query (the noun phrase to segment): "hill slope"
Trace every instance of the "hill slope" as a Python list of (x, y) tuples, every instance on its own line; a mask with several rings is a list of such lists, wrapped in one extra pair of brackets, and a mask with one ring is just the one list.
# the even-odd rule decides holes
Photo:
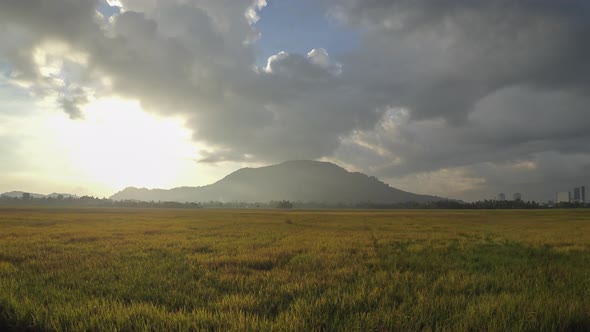
[(210, 185), (199, 187), (182, 187), (165, 190), (161, 189), (127, 188), (115, 194), (110, 198), (117, 200), (129, 199), (147, 201), (168, 201), (193, 202), (214, 201), (267, 202), (273, 200), (284, 200), (310, 202), (341, 203), (356, 203), (369, 201), (376, 203), (394, 203), (411, 201), (422, 202), (441, 200), (437, 197), (414, 194), (391, 187), (375, 178), (361, 173), (350, 172), (332, 163), (302, 160), (300, 161), (290, 161), (275, 165), (257, 168), (243, 168)]

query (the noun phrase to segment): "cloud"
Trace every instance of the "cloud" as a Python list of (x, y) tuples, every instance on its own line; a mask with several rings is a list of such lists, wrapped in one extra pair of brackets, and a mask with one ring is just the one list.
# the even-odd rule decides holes
[[(12, 82), (28, 87), (40, 98), (52, 98), (71, 118), (81, 118), (80, 106), (95, 97), (116, 95), (139, 100), (146, 111), (185, 118), (195, 140), (209, 147), (201, 161), (278, 161), (286, 159), (329, 158), (393, 181), (433, 177), (462, 179), (460, 192), (498, 183), (496, 174), (519, 174), (527, 172), (550, 175), (559, 167), (548, 155), (582, 163), (588, 155), (588, 115), (590, 78), (589, 9), (588, 1), (474, 1), (452, 0), (325, 1), (321, 3), (338, 22), (359, 33), (359, 47), (342, 54), (333, 54), (319, 45), (305, 54), (281, 52), (270, 57), (263, 68), (256, 67), (258, 30), (253, 26), (266, 2), (250, 0), (199, 1), (129, 0), (113, 1), (9, 0), (0, 2), (0, 61), (7, 64)], [(504, 165), (528, 165), (537, 168), (514, 171)], [(579, 178), (583, 168), (573, 168), (568, 179)]]
[[(372, 97), (389, 96), (384, 102), (390, 109), (373, 130), (354, 132), (333, 155), (339, 160), (346, 160), (348, 155), (364, 150), (365, 159), (357, 161), (356, 166), (392, 180), (391, 184), (422, 174), (427, 175), (446, 170), (485, 180), (485, 185), (474, 185), (469, 195), (465, 190), (459, 197), (477, 197), (502, 188), (520, 186), (520, 191), (530, 190), (528, 197), (549, 199), (548, 188), (559, 188), (590, 183), (590, 178), (581, 171), (584, 159), (590, 154), (586, 142), (590, 141), (588, 127), (590, 49), (584, 39), (590, 31), (589, 4), (583, 1), (556, 2), (552, 1), (502, 1), (469, 2), (456, 0), (440, 1), (344, 1), (333, 7), (333, 15), (342, 22), (364, 30), (363, 49), (342, 61), (344, 67), (368, 88), (367, 95)], [(521, 169), (517, 172), (506, 166), (528, 164), (537, 165), (535, 169)], [(552, 161), (577, 165), (573, 169)], [(546, 156), (560, 156), (553, 159)]]
[(84, 117), (80, 108), (80, 105), (88, 102), (88, 100), (85, 96), (81, 95), (80, 96), (68, 97), (63, 97), (60, 99), (60, 103), (63, 110), (68, 114), (71, 119), (79, 119)]
[(458, 0), (436, 1), (399, 1), (349, 1), (347, 5), (340, 7), (340, 18), (349, 23), (365, 27), (367, 31), (365, 59), (370, 59), (380, 66), (364, 67), (368, 80), (384, 78), (379, 84), (381, 89), (391, 89), (396, 105), (411, 108), (413, 117), (419, 119), (439, 117), (452, 122), (464, 121), (479, 100), (501, 89), (516, 85), (525, 85), (536, 89), (547, 90), (566, 88), (580, 92), (587, 91), (588, 62), (590, 46), (582, 41), (590, 29), (588, 17), (590, 6), (586, 1), (570, 1), (558, 4), (554, 1), (517, 1), (499, 0), (472, 2)]
[(322, 48), (314, 49), (308, 52), (307, 56), (303, 56), (298, 54), (290, 54), (283, 51), (269, 57), (264, 71), (269, 74), (283, 75), (290, 78), (303, 77), (312, 80), (320, 78), (338, 75), (342, 73), (342, 65), (331, 59), (327, 51)]

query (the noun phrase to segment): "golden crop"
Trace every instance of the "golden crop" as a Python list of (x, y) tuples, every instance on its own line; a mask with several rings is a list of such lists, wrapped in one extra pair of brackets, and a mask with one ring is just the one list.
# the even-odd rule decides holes
[(152, 331), (227, 330), (243, 331), (254, 330), (305, 331), (318, 330), (369, 331), (446, 330), (493, 331), (587, 330), (590, 326), (590, 210), (478, 211), (421, 210), (403, 211), (304, 211), (246, 210), (0, 208), (0, 330), (109, 331), (144, 330)]

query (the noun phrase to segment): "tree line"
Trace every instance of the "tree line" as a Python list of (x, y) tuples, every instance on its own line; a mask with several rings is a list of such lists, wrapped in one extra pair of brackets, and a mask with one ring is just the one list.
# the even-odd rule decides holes
[(0, 195), (0, 205), (9, 206), (45, 206), (68, 207), (102, 207), (147, 208), (237, 208), (248, 209), (252, 208), (305, 209), (536, 209), (559, 208), (590, 208), (590, 203), (565, 203), (551, 204), (517, 200), (513, 201), (501, 200), (482, 200), (474, 202), (467, 202), (452, 200), (444, 200), (429, 202), (409, 202), (385, 204), (384, 203), (362, 202), (354, 204), (340, 203), (307, 202), (283, 200), (256, 203), (236, 202), (221, 202), (217, 201), (199, 202), (144, 201), (130, 200), (113, 200), (106, 198), (100, 198), (92, 196), (83, 196), (79, 197), (59, 195), (55, 196), (37, 197), (25, 193), (20, 197)]

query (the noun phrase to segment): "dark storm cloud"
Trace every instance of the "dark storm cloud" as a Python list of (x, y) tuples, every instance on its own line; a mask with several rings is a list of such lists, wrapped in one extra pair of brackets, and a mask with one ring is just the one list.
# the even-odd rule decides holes
[[(590, 63), (590, 4), (584, 0), (561, 1), (369, 0), (325, 1), (334, 18), (357, 29), (362, 39), (358, 49), (337, 56), (319, 48), (307, 54), (278, 53), (269, 59), (266, 68), (255, 67), (257, 33), (250, 23), (258, 1), (122, 1), (125, 10), (106, 19), (95, 11), (104, 1), (7, 0), (0, 3), (0, 40), (4, 41), (0, 56), (11, 65), (11, 77), (47, 94), (55, 90), (63, 109), (74, 118), (89, 97), (114, 94), (138, 99), (146, 110), (166, 115), (184, 115), (196, 141), (204, 142), (210, 149), (201, 156), (206, 162), (296, 159), (330, 157), (389, 179), (457, 167), (470, 176), (494, 180), (494, 173), (480, 164), (507, 173), (505, 165), (533, 162), (538, 173), (550, 175), (555, 164), (542, 157), (551, 154), (582, 161), (588, 154)], [(67, 42), (71, 51), (86, 54), (85, 62), (64, 59), (66, 82), (42, 73), (31, 54), (46, 41)], [(572, 177), (578, 176), (581, 168), (571, 170)]]
[[(419, 119), (439, 116), (454, 122), (463, 121), (478, 101), (495, 91), (514, 85), (526, 85), (540, 89), (568, 89), (577, 90), (582, 94), (588, 92), (590, 45), (584, 41), (590, 29), (590, 5), (584, 1), (510, 1), (506, 0), (476, 1), (447, 0), (442, 1), (355, 1), (344, 7), (343, 15), (349, 23), (362, 25), (369, 30), (366, 40), (368, 53), (366, 57), (381, 66), (363, 68), (369, 79), (376, 76), (383, 80), (377, 88), (390, 89), (398, 104), (412, 109), (412, 115)], [(375, 75), (374, 70), (382, 72)]]

